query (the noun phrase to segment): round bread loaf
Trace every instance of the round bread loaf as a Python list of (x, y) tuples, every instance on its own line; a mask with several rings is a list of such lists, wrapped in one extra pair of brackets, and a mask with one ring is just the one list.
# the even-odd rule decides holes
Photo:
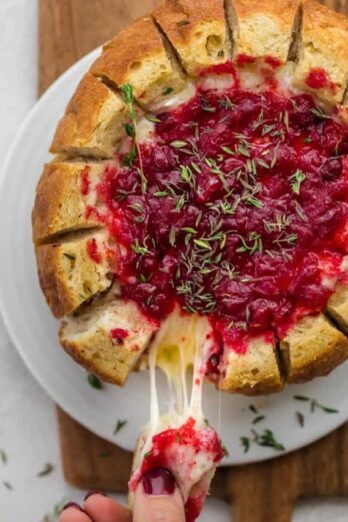
[(58, 125), (51, 147), (54, 158), (46, 164), (38, 184), (32, 222), (40, 286), (55, 317), (63, 319), (60, 334), (61, 345), (78, 362), (107, 381), (123, 386), (130, 371), (137, 368), (167, 317), (179, 308), (176, 329), (192, 315), (208, 315), (214, 342), (205, 373), (224, 391), (257, 394), (281, 390), (285, 382), (296, 383), (325, 375), (348, 357), (347, 203), (348, 199), (348, 19), (311, 0), (168, 0), (147, 16), (134, 22), (104, 46), (103, 52), (81, 81)]

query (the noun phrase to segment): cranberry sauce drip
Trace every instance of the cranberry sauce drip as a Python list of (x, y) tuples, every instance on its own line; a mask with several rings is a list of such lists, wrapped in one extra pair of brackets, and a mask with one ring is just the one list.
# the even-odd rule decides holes
[(347, 216), (347, 186), (343, 158), (348, 152), (348, 131), (317, 108), (309, 95), (300, 95), (287, 98), (270, 91), (252, 93), (235, 87), (222, 93), (198, 91), (194, 99), (175, 110), (157, 115), (154, 139), (149, 145), (141, 145), (141, 163), (137, 157), (132, 165), (107, 171), (99, 190), (110, 211), (108, 217), (111, 234), (121, 246), (117, 272), (124, 296), (134, 300), (150, 318), (162, 319), (171, 311), (176, 301), (187, 311), (210, 315), (212, 323), (221, 326), (232, 341), (246, 335), (266, 334), (270, 329), (283, 332), (300, 313), (319, 313), (325, 306), (333, 290), (322, 284), (323, 273), (337, 276), (347, 246), (341, 237)]

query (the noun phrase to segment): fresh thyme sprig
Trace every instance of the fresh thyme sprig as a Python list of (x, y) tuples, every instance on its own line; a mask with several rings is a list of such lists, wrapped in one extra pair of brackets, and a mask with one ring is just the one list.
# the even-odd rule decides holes
[(125, 164), (132, 167), (137, 156), (139, 160), (139, 166), (137, 170), (141, 181), (141, 185), (142, 193), (145, 193), (147, 189), (147, 180), (143, 168), (143, 164), (140, 147), (137, 137), (136, 127), (137, 123), (137, 117), (135, 107), (135, 100), (133, 90), (133, 86), (129, 83), (125, 83), (121, 88), (123, 99), (128, 108), (130, 121), (124, 125), (127, 134), (133, 141), (133, 145), (131, 151), (127, 157), (126, 155)]

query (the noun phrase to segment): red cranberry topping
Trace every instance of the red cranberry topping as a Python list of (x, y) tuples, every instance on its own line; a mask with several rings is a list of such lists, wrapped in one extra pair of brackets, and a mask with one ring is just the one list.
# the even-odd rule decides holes
[(101, 262), (101, 256), (99, 252), (98, 253), (98, 248), (96, 240), (93, 238), (91, 239), (89, 239), (87, 243), (87, 250), (88, 254), (93, 261), (98, 264)]
[[(299, 95), (287, 98), (269, 90), (261, 93), (252, 93), (235, 86), (223, 92), (199, 90), (193, 100), (175, 110), (158, 114), (153, 143), (141, 145), (142, 171), (138, 157), (130, 166), (107, 170), (97, 193), (110, 210), (107, 219), (111, 233), (123, 248), (117, 272), (124, 296), (137, 302), (146, 315), (159, 320), (165, 318), (177, 302), (187, 311), (209, 315), (215, 330), (242, 352), (246, 346), (243, 342), (244, 335), (269, 335), (270, 330), (284, 332), (300, 314), (317, 313), (323, 310), (333, 290), (321, 282), (329, 260), (336, 268), (333, 277), (338, 276), (341, 261), (346, 252), (346, 242), (341, 237), (347, 214), (347, 185), (342, 166), (343, 157), (348, 153), (348, 132), (343, 126), (317, 108), (310, 95)], [(212, 373), (215, 361), (209, 361)]]
[(89, 177), (90, 167), (86, 166), (81, 172), (80, 177), (81, 175), (81, 194), (85, 196), (89, 194), (90, 186), (90, 182)]
[(122, 344), (124, 340), (125, 339), (129, 336), (129, 332), (127, 330), (120, 328), (116, 328), (111, 330), (111, 336), (113, 340), (114, 341), (118, 344)]
[(310, 88), (314, 89), (318, 89), (329, 88), (335, 93), (336, 89), (336, 85), (330, 79), (325, 69), (321, 68), (312, 68), (309, 72), (306, 78), (306, 83)]

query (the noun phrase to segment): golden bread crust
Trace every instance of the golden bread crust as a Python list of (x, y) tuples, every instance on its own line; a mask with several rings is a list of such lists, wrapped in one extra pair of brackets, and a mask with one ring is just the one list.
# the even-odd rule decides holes
[(281, 341), (280, 348), (282, 359), (286, 369), (286, 380), (290, 383), (296, 383), (305, 382), (316, 377), (326, 375), (338, 365), (342, 363), (348, 356), (348, 339), (340, 331), (335, 328), (322, 313), (317, 316), (308, 316), (299, 321), (288, 333)]
[[(92, 308), (75, 317), (69, 318), (63, 322), (60, 331), (60, 340), (63, 347), (79, 364), (108, 382), (122, 386), (126, 381), (130, 372), (136, 365), (141, 355), (147, 347), (154, 333), (158, 328), (156, 324), (146, 319), (135, 304), (129, 301), (118, 299), (100, 307)], [(113, 339), (112, 334), (113, 329), (121, 329), (126, 331), (128, 335), (123, 339)]]
[[(41, 288), (54, 316), (59, 318), (72, 313), (82, 304), (97, 294), (104, 291), (110, 287), (112, 281), (107, 277), (110, 269), (108, 261), (104, 251), (104, 245), (107, 240), (104, 230), (93, 233), (55, 244), (42, 245), (36, 246), (36, 256), (39, 279)], [(88, 244), (91, 240), (95, 241), (100, 258), (100, 262), (96, 263), (90, 256), (88, 252)]]
[(348, 284), (339, 284), (330, 299), (327, 306), (327, 310), (332, 319), (336, 322), (345, 334), (348, 335)]
[(96, 76), (105, 79), (117, 88), (128, 82), (133, 86), (134, 94), (140, 104), (146, 106), (160, 101), (166, 88), (171, 87), (175, 93), (180, 92), (185, 87), (186, 79), (173, 56), (169, 56), (169, 52), (165, 47), (160, 34), (156, 27), (152, 18), (150, 16), (139, 19), (123, 30), (113, 39), (105, 45), (102, 55), (91, 67), (91, 73)]
[(99, 225), (95, 212), (87, 217), (86, 210), (89, 201), (88, 194), (83, 194), (83, 185), (84, 179), (88, 186), (95, 186), (97, 182), (101, 180), (105, 167), (109, 163), (89, 163), (81, 162), (71, 163), (59, 161), (46, 164), (36, 189), (36, 196), (32, 216), (33, 239), (35, 243), (44, 241), (55, 235), (82, 229), (95, 227)]
[[(306, 0), (303, 4), (303, 16), (302, 39), (300, 50), (299, 61), (295, 69), (294, 84), (301, 89), (316, 94), (324, 102), (335, 104), (342, 101), (348, 78), (348, 19), (344, 16), (329, 9), (313, 0)], [(323, 69), (327, 72), (329, 80), (335, 85), (326, 88), (312, 89), (308, 83), (308, 74), (315, 68)]]
[(155, 8), (152, 14), (176, 50), (183, 66), (188, 74), (194, 76), (201, 73), (204, 68), (223, 63), (231, 59), (231, 44), (228, 37), (228, 30), (226, 25), (223, 0), (197, 0), (193, 2), (189, 0), (168, 0), (164, 3)]
[[(300, 0), (168, 0), (149, 15), (136, 21), (105, 45), (102, 54), (81, 81), (58, 126), (50, 151), (71, 158), (91, 157), (105, 160), (113, 157), (125, 135), (124, 125), (129, 119), (129, 110), (118, 91), (126, 82), (132, 84), (137, 103), (147, 110), (159, 106), (163, 100), (168, 100), (168, 89), (174, 96), (193, 84), (185, 75), (198, 76), (206, 68), (225, 62), (242, 54), (259, 58), (267, 56), (286, 62), (292, 42), (298, 54), (294, 77), (294, 87), (316, 94), (321, 100), (334, 104), (342, 102), (348, 79), (348, 20), (311, 0), (303, 1), (303, 29), (294, 36), (295, 22), (298, 18)], [(89, 182), (94, 186), (102, 175), (105, 163), (80, 160), (76, 162), (58, 160), (45, 166), (38, 185), (32, 219), (40, 284), (53, 314), (58, 318), (75, 313), (79, 308), (79, 315), (64, 322), (60, 334), (62, 345), (77, 361), (109, 382), (123, 385), (130, 370), (134, 368), (156, 329), (139, 311), (134, 303), (116, 302), (90, 307), (90, 311), (81, 311), (80, 307), (93, 297), (109, 290), (112, 284), (109, 274), (112, 270), (103, 249), (108, 240), (106, 231), (92, 229), (99, 224), (95, 213), (86, 218), (86, 208), (92, 196), (81, 193), (81, 174), (88, 167)], [(261, 338), (251, 340), (244, 356), (226, 347), (224, 356), (225, 372), (218, 386), (223, 390), (251, 395), (281, 390), (284, 382), (301, 382), (329, 372), (348, 357), (348, 340), (322, 315), (302, 319), (280, 342), (282, 364), (279, 365), (276, 343)], [(328, 302), (327, 312), (343, 331), (348, 334), (348, 289), (342, 284)], [(139, 350), (135, 350), (130, 339), (116, 350), (104, 318), (108, 313), (114, 326), (129, 320), (132, 330), (140, 329)], [(313, 89), (308, 84), (308, 75), (313, 68), (323, 68), (336, 87)], [(73, 335), (74, 324), (95, 313), (94, 323), (87, 332)], [(88, 241), (94, 238), (101, 256), (101, 262), (93, 261), (87, 251)], [(340, 113), (342, 120), (348, 121), (348, 93)], [(44, 244), (63, 234), (65, 238), (55, 244)], [(98, 206), (94, 199), (91, 206)]]
[(248, 395), (255, 395), (279, 391), (283, 388), (283, 379), (278, 364), (275, 340), (272, 342), (261, 337), (249, 341), (246, 353), (238, 353), (231, 348), (225, 346), (224, 357), (225, 360), (224, 365), (225, 369), (224, 374), (218, 385), (221, 390), (230, 392), (241, 393)]
[(116, 151), (119, 142), (125, 135), (123, 124), (127, 121), (128, 115), (127, 109), (121, 97), (113, 92), (98, 79), (87, 73), (81, 81), (67, 107), (65, 114), (59, 123), (50, 149), (52, 153), (59, 154), (64, 153), (70, 156), (85, 156), (101, 158), (111, 158)]
[(295, 19), (299, 4), (299, 0), (227, 0), (232, 2), (233, 10), (236, 17), (233, 30), (235, 45), (234, 55), (242, 54), (255, 57), (261, 57), (270, 56), (279, 60), (284, 63), (287, 59), (291, 43), (293, 30)]

